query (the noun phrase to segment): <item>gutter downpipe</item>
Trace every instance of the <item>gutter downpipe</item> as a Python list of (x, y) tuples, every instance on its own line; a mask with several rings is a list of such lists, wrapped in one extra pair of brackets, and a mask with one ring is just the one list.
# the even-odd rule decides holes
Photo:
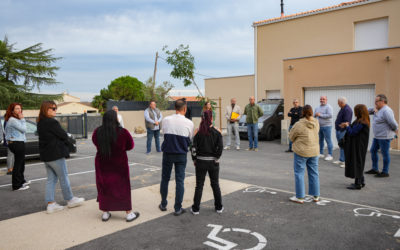
[(257, 103), (258, 98), (258, 94), (257, 77), (257, 26), (255, 25), (253, 25), (254, 29), (254, 76), (255, 74), (254, 81), (254, 96)]

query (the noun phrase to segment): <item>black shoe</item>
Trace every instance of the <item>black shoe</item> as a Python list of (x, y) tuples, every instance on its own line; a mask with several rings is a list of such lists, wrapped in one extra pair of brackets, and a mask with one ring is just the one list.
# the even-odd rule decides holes
[(347, 187), (347, 189), (354, 190), (361, 190), (362, 186), (362, 185), (351, 184), (351, 185)]
[(375, 169), (371, 169), (371, 170), (365, 172), (365, 174), (379, 174), (379, 172), (374, 170)]
[(167, 208), (162, 206), (160, 203), (159, 208), (160, 210), (164, 212), (165, 211), (167, 211)]
[(12, 171), (8, 171), (10, 172), (7, 172), (7, 175), (12, 175)]
[(379, 173), (374, 176), (376, 177), (389, 177), (389, 174), (387, 173), (382, 173), (384, 172), (380, 173)]
[(175, 217), (176, 216), (179, 216), (185, 213), (187, 211), (185, 209), (181, 208), (178, 212), (174, 212)]
[(294, 152), (290, 149), (286, 150), (285, 152), (289, 153)]

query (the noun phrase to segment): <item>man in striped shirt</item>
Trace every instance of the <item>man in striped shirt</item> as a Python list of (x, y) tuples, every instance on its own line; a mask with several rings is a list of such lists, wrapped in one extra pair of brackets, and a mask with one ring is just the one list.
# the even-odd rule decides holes
[(187, 110), (186, 102), (182, 99), (175, 101), (175, 106), (176, 114), (164, 118), (163, 125), (164, 141), (162, 145), (163, 156), (162, 165), (162, 178), (160, 187), (161, 199), (161, 203), (159, 207), (161, 211), (167, 211), (167, 205), (168, 185), (169, 183), (173, 165), (175, 165), (175, 173), (176, 191), (175, 196), (174, 215), (178, 216), (184, 213), (186, 211), (182, 208), (182, 204), (184, 193), (184, 187), (185, 171), (187, 160), (187, 154), (191, 139), (193, 138), (193, 131), (194, 127), (193, 122), (185, 117), (185, 114)]

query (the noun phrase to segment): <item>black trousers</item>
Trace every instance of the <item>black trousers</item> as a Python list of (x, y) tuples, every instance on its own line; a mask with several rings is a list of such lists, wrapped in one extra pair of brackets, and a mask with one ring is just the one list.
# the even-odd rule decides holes
[(205, 178), (208, 172), (214, 197), (214, 201), (215, 209), (218, 210), (222, 209), (223, 205), (222, 204), (222, 200), (220, 188), (219, 183), (219, 164), (214, 161), (209, 161), (197, 160), (195, 170), (196, 168), (196, 185), (194, 199), (194, 203), (192, 206), (192, 211), (197, 212), (200, 210), (200, 206)]
[(362, 186), (360, 185), (365, 185), (365, 180), (363, 175), (361, 178), (355, 178), (355, 185)]
[(9, 150), (13, 153), (15, 158), (13, 171), (12, 174), (12, 189), (15, 190), (21, 188), (26, 181), (24, 177), (25, 165), (25, 143), (21, 141), (13, 141), (8, 144)]

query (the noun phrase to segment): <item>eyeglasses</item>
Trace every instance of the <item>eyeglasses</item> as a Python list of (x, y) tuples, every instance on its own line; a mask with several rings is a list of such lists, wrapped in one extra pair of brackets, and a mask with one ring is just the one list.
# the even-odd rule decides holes
[(383, 100), (376, 100), (375, 103), (381, 102)]
[(51, 110), (55, 111), (58, 109), (56, 107), (52, 107), (48, 109), (53, 109)]

